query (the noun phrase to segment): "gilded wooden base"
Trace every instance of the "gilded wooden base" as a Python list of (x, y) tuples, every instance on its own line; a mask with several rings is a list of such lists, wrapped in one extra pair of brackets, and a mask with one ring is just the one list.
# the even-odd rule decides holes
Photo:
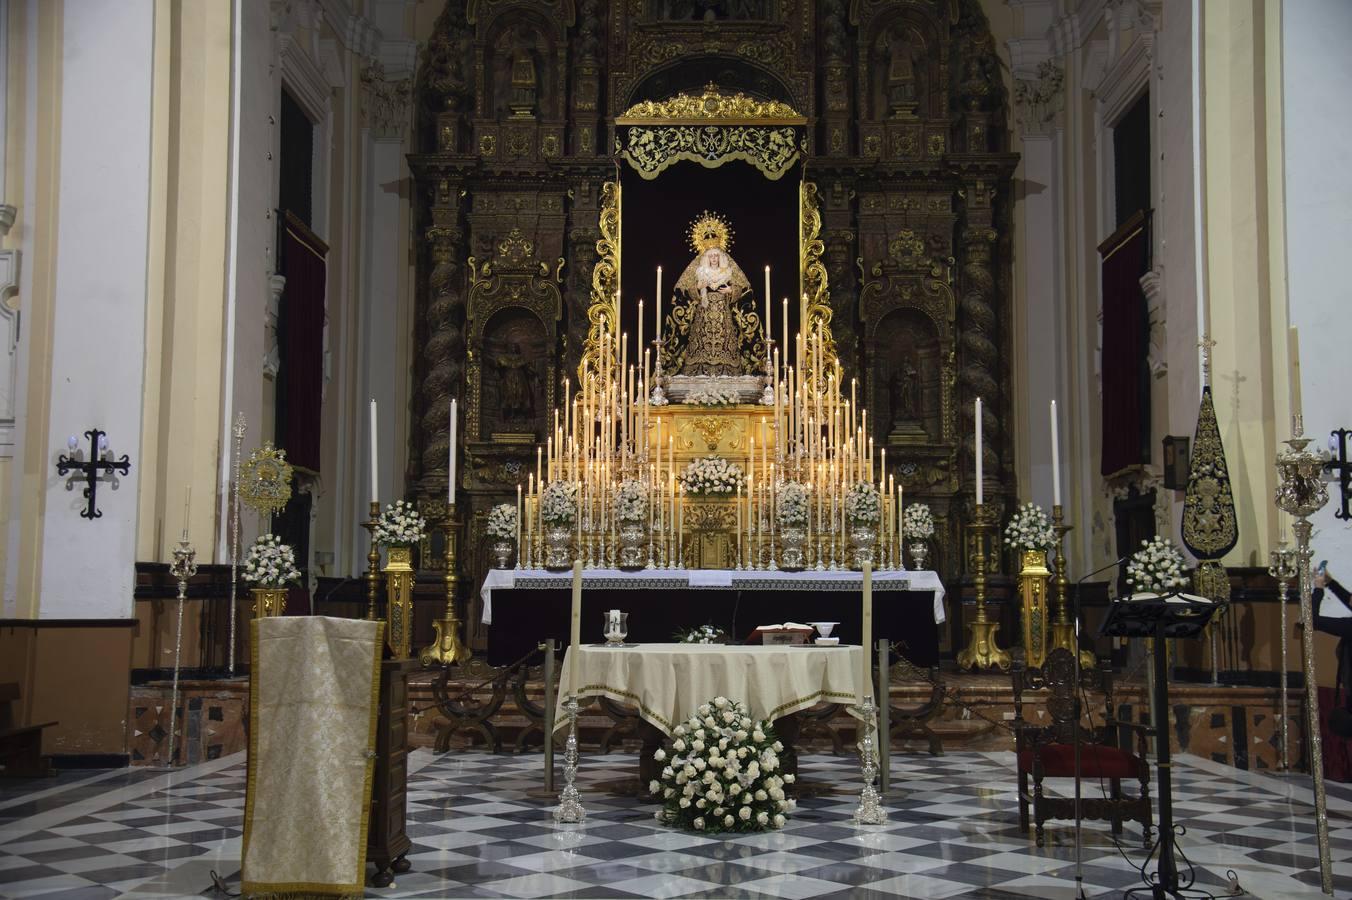
[(284, 615), (288, 592), (287, 588), (256, 588), (251, 588), (251, 593), (254, 599), (253, 613), (256, 618), (279, 616)]
[[(1062, 623), (1053, 622), (1050, 646), (1048, 650), (1058, 648), (1063, 648), (1073, 652), (1076, 645), (1073, 623), (1068, 622)], [(1080, 666), (1082, 670), (1094, 668), (1097, 664), (1094, 654), (1090, 650), (1080, 649)]]
[(1022, 606), (1022, 635), (1027, 664), (1031, 667), (1041, 667), (1050, 649), (1048, 645), (1049, 617), (1047, 599), (1048, 580), (1051, 574), (1047, 564), (1046, 551), (1036, 550), (1021, 552), (1021, 569), (1018, 580)]
[(447, 666), (454, 664), (467, 664), (472, 657), (472, 652), (460, 639), (460, 620), (453, 613), (433, 622), (435, 636), (433, 642), (422, 650), (419, 659), (423, 666), (435, 664)]
[(415, 574), (411, 563), (413, 550), (410, 546), (392, 545), (387, 549), (388, 561), (385, 568), (387, 591), (387, 619), (386, 640), (395, 659), (410, 659), (413, 622), (412, 596)]
[(1007, 670), (1011, 662), (1010, 654), (996, 645), (995, 635), (999, 628), (999, 623), (986, 621), (976, 621), (966, 625), (970, 632), (969, 645), (958, 654), (957, 659), (959, 667), (965, 670), (998, 667), (1003, 670)]

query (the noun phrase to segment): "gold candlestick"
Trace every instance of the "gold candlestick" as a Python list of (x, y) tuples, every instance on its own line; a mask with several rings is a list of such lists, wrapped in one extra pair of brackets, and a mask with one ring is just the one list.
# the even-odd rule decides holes
[(377, 599), (379, 590), (380, 572), (380, 552), (374, 533), (380, 513), (379, 502), (372, 499), (369, 512), (370, 519), (362, 524), (370, 536), (370, 550), (367, 557), (368, 561), (368, 570), (366, 576), (368, 595), (368, 607), (366, 619), (373, 621), (377, 619)]
[(448, 503), (446, 518), (446, 567), (445, 584), (447, 605), (444, 617), (433, 622), (435, 635), (434, 641), (420, 653), (420, 662), (425, 666), (433, 664), (447, 665), (468, 663), (472, 657), (472, 652), (460, 639), (460, 623), (456, 610), (456, 586), (458, 582), (458, 556), (457, 551), (458, 523), (455, 517), (455, 506)]
[[(1059, 504), (1052, 507), (1052, 525), (1057, 537), (1053, 582), (1056, 600), (1050, 649), (1063, 648), (1076, 653), (1077, 645), (1075, 624), (1070, 617), (1070, 606), (1068, 594), (1067, 557), (1064, 538), (1073, 527), (1065, 524), (1063, 507)], [(1080, 649), (1081, 669), (1093, 669), (1097, 665), (1094, 655), (1091, 651)]]
[(986, 594), (985, 551), (986, 533), (992, 526), (986, 519), (984, 504), (977, 504), (974, 519), (970, 527), (976, 534), (977, 543), (974, 558), (975, 569), (973, 584), (976, 597), (976, 620), (967, 624), (970, 634), (969, 645), (958, 654), (957, 661), (961, 669), (983, 669), (997, 666), (1003, 670), (1008, 670), (1011, 661), (1010, 654), (996, 645), (996, 636), (1000, 623), (989, 621), (986, 606)]

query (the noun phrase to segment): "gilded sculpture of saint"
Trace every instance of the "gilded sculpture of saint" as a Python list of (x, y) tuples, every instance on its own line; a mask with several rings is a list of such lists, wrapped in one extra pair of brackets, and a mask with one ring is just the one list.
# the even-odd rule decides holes
[(675, 293), (689, 304), (687, 342), (680, 374), (688, 376), (737, 376), (745, 373), (741, 353), (741, 333), (738, 324), (738, 302), (752, 290), (747, 277), (728, 252), (732, 239), (731, 230), (721, 217), (706, 211), (690, 226), (690, 241), (696, 255), (675, 284)]

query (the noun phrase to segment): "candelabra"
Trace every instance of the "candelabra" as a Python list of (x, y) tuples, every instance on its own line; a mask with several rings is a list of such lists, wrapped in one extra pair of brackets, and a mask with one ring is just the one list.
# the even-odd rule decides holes
[(1302, 655), (1306, 700), (1307, 743), (1313, 787), (1322, 892), (1333, 895), (1333, 884), (1328, 829), (1327, 802), (1322, 757), (1322, 741), (1319, 719), (1313, 649), (1313, 622), (1311, 592), (1311, 561), (1313, 553), (1310, 544), (1312, 525), (1308, 517), (1328, 503), (1328, 491), (1320, 476), (1326, 461), (1323, 455), (1307, 449), (1310, 439), (1304, 437), (1302, 417), (1298, 413), (1293, 418), (1293, 437), (1285, 442), (1289, 448), (1277, 456), (1276, 464), (1280, 479), (1275, 498), (1278, 507), (1294, 517), (1296, 568), (1299, 584), (1302, 630)]
[(1279, 674), (1281, 769), (1286, 772), (1289, 768), (1288, 701), (1288, 654), (1287, 597), (1289, 582), (1296, 577), (1295, 552), (1283, 538), (1277, 549), (1270, 551), (1269, 575), (1277, 580), (1280, 623), (1280, 670)]
[(989, 621), (986, 605), (986, 536), (993, 526), (987, 519), (984, 504), (978, 504), (975, 508), (974, 521), (970, 526), (976, 537), (976, 547), (973, 556), (974, 573), (973, 580), (976, 614), (975, 620), (967, 625), (970, 632), (969, 645), (958, 654), (957, 661), (961, 669), (982, 669), (996, 666), (1006, 671), (1010, 664), (1010, 654), (996, 645), (996, 637), (1000, 623)]
[(370, 536), (370, 549), (367, 557), (368, 561), (368, 570), (366, 574), (368, 601), (367, 620), (377, 621), (377, 600), (380, 577), (380, 557), (379, 546), (374, 535), (380, 513), (379, 502), (373, 499), (370, 504), (368, 521), (361, 523)]
[(460, 641), (461, 624), (456, 611), (456, 586), (458, 582), (458, 523), (455, 516), (455, 507), (453, 503), (446, 506), (446, 565), (445, 586), (447, 603), (445, 615), (442, 619), (433, 622), (434, 641), (421, 652), (420, 661), (425, 667), (434, 663), (442, 665), (465, 664), (472, 658), (472, 651)]
[(877, 709), (871, 693), (863, 699), (859, 712), (863, 718), (861, 725), (863, 734), (858, 746), (864, 784), (861, 790), (859, 804), (854, 814), (854, 822), (859, 825), (885, 825), (888, 817), (886, 809), (882, 806), (881, 797), (874, 784), (879, 772), (874, 735), (877, 719)]
[(1079, 648), (1076, 624), (1071, 618), (1068, 590), (1066, 536), (1074, 527), (1065, 524), (1063, 507), (1059, 504), (1052, 506), (1052, 526), (1056, 536), (1056, 551), (1053, 567), (1053, 585), (1057, 604), (1053, 616), (1051, 643), (1049, 649), (1063, 648), (1080, 655), (1080, 665), (1082, 669), (1094, 669), (1097, 665), (1093, 652)]
[(560, 795), (560, 802), (553, 812), (554, 821), (560, 824), (580, 824), (585, 821), (586, 813), (581, 801), (581, 797), (575, 783), (578, 768), (579, 756), (577, 732), (578, 705), (576, 697), (570, 695), (565, 703), (564, 707), (568, 718), (569, 728), (565, 743), (564, 762), (564, 786)]
[(195, 551), (186, 539), (186, 528), (184, 536), (179, 542), (179, 546), (172, 551), (173, 559), (170, 568), (170, 574), (176, 579), (178, 587), (177, 602), (177, 618), (172, 688), (171, 692), (169, 740), (167, 765), (172, 766), (175, 760), (175, 748), (178, 725), (178, 697), (180, 673), (184, 610), (188, 580), (196, 574)]

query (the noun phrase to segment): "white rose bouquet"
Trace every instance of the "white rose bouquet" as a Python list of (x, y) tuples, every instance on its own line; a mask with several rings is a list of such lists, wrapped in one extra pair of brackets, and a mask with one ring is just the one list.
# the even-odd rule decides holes
[(571, 481), (557, 480), (549, 483), (543, 493), (541, 503), (541, 517), (544, 522), (554, 525), (569, 525), (574, 522), (577, 514), (577, 484)]
[(922, 502), (907, 506), (903, 514), (903, 533), (906, 538), (913, 540), (925, 540), (933, 536), (935, 531), (935, 524), (930, 507)]
[(877, 489), (872, 483), (865, 481), (858, 481), (847, 490), (844, 501), (846, 515), (851, 524), (869, 526), (876, 525), (880, 515), (880, 499)]
[(516, 540), (518, 524), (516, 507), (512, 504), (503, 503), (495, 506), (491, 509), (487, 518), (486, 531), (490, 536), (502, 540)]
[(420, 543), (426, 535), (426, 521), (410, 502), (400, 500), (387, 506), (378, 519), (374, 531), (375, 540), (378, 544), (409, 546)]
[(1157, 536), (1148, 541), (1142, 541), (1142, 548), (1134, 553), (1127, 565), (1127, 582), (1138, 592), (1164, 593), (1186, 585), (1187, 580), (1183, 573), (1184, 559), (1169, 539)]
[(299, 582), (300, 574), (297, 568), (293, 549), (273, 534), (269, 533), (260, 536), (249, 549), (242, 576), (245, 581), (257, 587), (276, 589), (286, 587), (288, 583)]
[(739, 393), (732, 388), (720, 385), (707, 386), (694, 391), (687, 395), (686, 402), (690, 404), (705, 406), (712, 406), (735, 405), (739, 399)]
[(1030, 551), (1047, 551), (1056, 545), (1056, 536), (1044, 510), (1036, 504), (1029, 502), (1019, 506), (1005, 529), (1004, 543), (1019, 552)]
[(740, 467), (717, 455), (711, 455), (691, 461), (678, 479), (687, 492), (693, 495), (731, 495), (737, 492), (738, 487), (745, 487), (745, 475)]
[(741, 704), (720, 696), (700, 706), (694, 716), (674, 729), (670, 745), (655, 752), (655, 760), (664, 765), (660, 778), (649, 783), (650, 792), (660, 796), (664, 807), (656, 815), (657, 820), (699, 832), (756, 831), (781, 828), (796, 802), (785, 797), (784, 786), (793, 783), (794, 775), (780, 774), (780, 754), (784, 749), (768, 721), (752, 721)]
[(707, 644), (721, 644), (727, 642), (728, 637), (725, 631), (711, 624), (706, 624), (687, 629), (678, 629), (673, 635), (673, 640), (678, 643)]
[(641, 482), (631, 479), (626, 479), (621, 483), (616, 491), (613, 502), (613, 509), (616, 520), (620, 522), (641, 522), (647, 519), (648, 513), (648, 495), (647, 490)]
[(809, 498), (809, 492), (807, 486), (801, 483), (791, 481), (783, 483), (779, 490), (776, 517), (777, 524), (781, 527), (803, 527), (807, 522)]

